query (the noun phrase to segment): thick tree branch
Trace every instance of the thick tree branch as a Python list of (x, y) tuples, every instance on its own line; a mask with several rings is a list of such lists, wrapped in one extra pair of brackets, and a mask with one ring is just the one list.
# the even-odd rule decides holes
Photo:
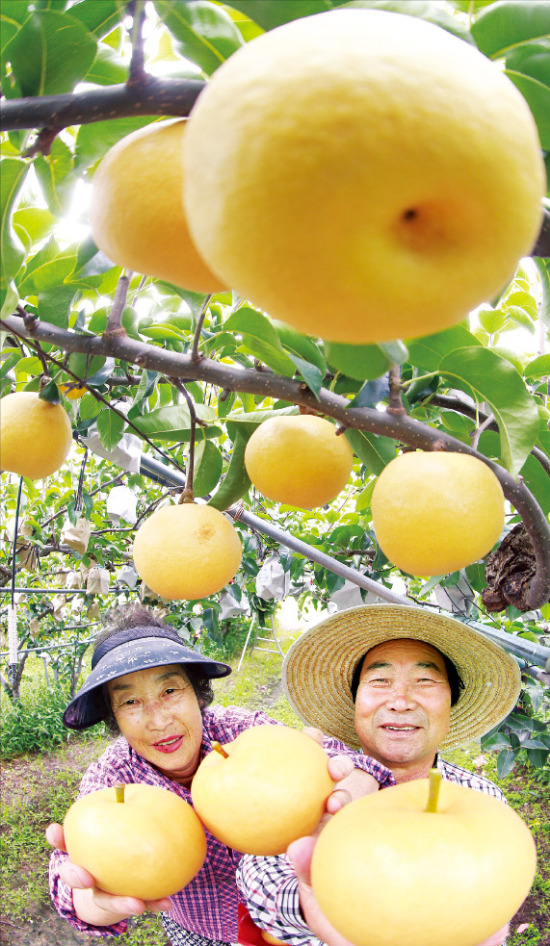
[[(422, 399), (425, 402), (444, 409), (453, 410), (466, 416), (472, 419), (481, 421), (483, 428), (498, 432), (498, 425), (495, 420), (482, 412), (473, 405), (469, 404), (458, 398), (445, 395), (435, 394), (431, 394)], [(531, 450), (532, 455), (536, 458), (548, 475), (550, 476), (550, 461), (546, 454), (536, 445)]]
[(12, 315), (1, 322), (3, 328), (14, 331), (27, 338), (52, 344), (67, 352), (77, 351), (91, 355), (111, 356), (161, 373), (168, 377), (207, 381), (220, 388), (266, 396), (303, 406), (332, 417), (345, 427), (351, 427), (390, 437), (416, 448), (429, 450), (442, 443), (450, 450), (477, 456), (491, 468), (501, 483), (504, 494), (520, 515), (533, 544), (537, 566), (537, 570), (529, 585), (526, 595), (530, 608), (537, 608), (550, 599), (550, 527), (539, 504), (521, 480), (517, 482), (502, 466), (477, 453), (474, 449), (451, 436), (417, 421), (407, 415), (394, 415), (367, 408), (350, 408), (347, 399), (323, 388), (318, 399), (303, 383), (265, 371), (240, 368), (216, 362), (206, 358), (195, 361), (188, 355), (179, 354), (126, 337), (116, 336), (107, 339), (80, 335), (48, 323), (33, 322), (26, 328), (22, 318)]
[(58, 131), (67, 126), (84, 124), (111, 119), (138, 115), (143, 116), (167, 115), (172, 116), (187, 116), (204, 85), (203, 80), (157, 78), (146, 74), (142, 80), (127, 84), (121, 84), (73, 93), (7, 100), (0, 99), (0, 127), (1, 131), (40, 128), (49, 128)]

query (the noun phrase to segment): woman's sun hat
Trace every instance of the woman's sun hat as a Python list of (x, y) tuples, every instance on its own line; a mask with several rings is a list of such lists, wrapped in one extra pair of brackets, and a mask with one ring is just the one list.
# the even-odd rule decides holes
[(351, 683), (355, 667), (366, 652), (375, 646), (389, 640), (411, 638), (431, 644), (453, 662), (464, 684), (458, 702), (452, 707), (449, 732), (438, 748), (443, 750), (466, 744), (494, 728), (510, 713), (516, 704), (521, 688), (520, 668), (512, 655), (477, 631), (453, 618), (421, 608), (405, 605), (373, 604), (338, 612), (305, 631), (288, 650), (283, 665), (283, 685), (288, 701), (305, 723), (339, 739), (351, 748), (361, 748), (354, 726), (354, 704), (351, 692)]
[(209, 659), (198, 652), (185, 647), (177, 632), (166, 627), (147, 625), (129, 627), (112, 634), (100, 643), (94, 651), (91, 673), (64, 712), (63, 722), (68, 728), (80, 730), (85, 729), (106, 718), (110, 709), (105, 694), (105, 684), (123, 675), (152, 667), (179, 664), (196, 668), (206, 678), (222, 677), (231, 673), (231, 666)]

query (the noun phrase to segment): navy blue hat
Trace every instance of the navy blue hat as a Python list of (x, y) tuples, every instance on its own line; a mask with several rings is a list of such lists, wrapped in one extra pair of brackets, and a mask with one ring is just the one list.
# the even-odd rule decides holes
[(105, 693), (105, 683), (129, 673), (158, 666), (181, 664), (195, 667), (206, 679), (226, 676), (231, 673), (231, 666), (210, 659), (184, 646), (176, 631), (169, 628), (150, 625), (127, 628), (114, 633), (99, 644), (93, 655), (91, 671), (87, 679), (63, 713), (63, 724), (69, 728), (79, 730), (85, 729), (108, 717), (110, 709)]

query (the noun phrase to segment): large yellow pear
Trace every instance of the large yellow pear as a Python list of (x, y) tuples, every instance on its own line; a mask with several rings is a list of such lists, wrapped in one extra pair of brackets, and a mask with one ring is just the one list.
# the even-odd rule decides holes
[(443, 781), (436, 811), (427, 811), (428, 779), (407, 782), (355, 801), (340, 810), (322, 830), (312, 860), (312, 887), (322, 910), (337, 930), (357, 946), (474, 946), (500, 930), (516, 912), (531, 888), (536, 866), (535, 844), (528, 828), (511, 808), (489, 795)]
[(372, 494), (372, 517), (377, 540), (387, 558), (402, 571), (418, 576), (444, 575), (476, 562), (487, 554), (500, 536), (504, 523), (505, 508), (502, 488), (495, 474), (483, 461), (472, 455), (443, 451), (405, 453), (396, 457), (384, 468), (377, 481)]
[(72, 425), (67, 413), (61, 404), (53, 404), (40, 398), (36, 393), (23, 391), (9, 394), (2, 398), (0, 404), (0, 469), (33, 479), (39, 479), (49, 476), (62, 466), (68, 456), (72, 443)]
[(206, 840), (204, 830), (192, 807), (175, 793), (167, 789), (140, 784), (130, 784), (119, 787), (104, 788), (81, 797), (67, 811), (64, 822), (65, 839), (68, 852), (73, 862), (87, 869), (95, 879), (99, 887), (109, 893), (149, 900), (159, 899), (176, 893), (189, 883), (201, 868), (206, 855)]
[(241, 544), (237, 531), (225, 515), (213, 507), (190, 502), (158, 508), (139, 528), (135, 536), (133, 547), (133, 556), (136, 569), (139, 575), (156, 594), (169, 599), (200, 599), (221, 590), (234, 576), (240, 565), (242, 554)]
[(225, 287), (211, 272), (199, 254), (190, 236), (180, 196), (183, 183), (182, 153), (186, 120), (177, 119), (148, 125), (124, 137), (107, 152), (94, 176), (90, 207), (90, 222), (95, 243), (115, 263), (132, 271), (159, 278), (190, 290), (201, 292), (217, 292)]
[(530, 251), (541, 226), (545, 173), (535, 123), (524, 98), (499, 68), (470, 45), (437, 26), (416, 17), (372, 9), (339, 9), (299, 19), (267, 32), (243, 46), (218, 69), (192, 109), (184, 151), (184, 200), (192, 237), (211, 269), (239, 294), (300, 331), (338, 342), (367, 343), (434, 333), (465, 317), (472, 308), (493, 296), (513, 275), (518, 260)]
[(245, 466), (251, 481), (262, 494), (274, 501), (308, 509), (330, 503), (344, 487), (350, 478), (353, 462), (353, 450), (344, 435), (337, 435), (335, 426), (325, 419), (317, 416), (304, 414), (273, 417), (260, 424), (249, 439), (245, 452)]
[(214, 836), (230, 847), (245, 853), (260, 855), (282, 854), (292, 841), (315, 830), (324, 812), (325, 803), (334, 786), (328, 773), (327, 756), (319, 745), (304, 733), (283, 726), (263, 725), (246, 730), (222, 747), (224, 754), (214, 750), (203, 759), (194, 777), (191, 788), (193, 804), (202, 822)]

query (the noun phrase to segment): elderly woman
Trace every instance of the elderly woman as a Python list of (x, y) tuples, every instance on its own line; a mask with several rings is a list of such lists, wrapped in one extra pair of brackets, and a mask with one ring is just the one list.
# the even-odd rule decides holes
[[(119, 783), (144, 783), (169, 789), (191, 804), (190, 785), (199, 763), (212, 749), (212, 742), (231, 742), (241, 731), (259, 724), (279, 724), (261, 711), (251, 712), (235, 707), (210, 709), (213, 696), (210, 679), (229, 675), (231, 668), (185, 647), (176, 631), (145, 608), (133, 607), (98, 637), (93, 656), (91, 674), (63, 714), (66, 727), (82, 730), (102, 720), (120, 735), (88, 769), (81, 783), (80, 795)], [(78, 931), (104, 935), (120, 934), (126, 931), (128, 917), (150, 911), (159, 912), (167, 935), (173, 946), (237, 942), (239, 934), (239, 896), (234, 875), (241, 856), (207, 833), (208, 850), (205, 863), (194, 879), (182, 890), (168, 899), (147, 901), (111, 895), (96, 887), (92, 875), (71, 862), (64, 850), (63, 830), (60, 825), (50, 825), (47, 832), (48, 841), (57, 848), (50, 862), (50, 892), (57, 911)], [(345, 800), (394, 782), (388, 769), (359, 752), (353, 752), (336, 739), (323, 739), (331, 776), (339, 785), (327, 803), (328, 812), (336, 811)]]

